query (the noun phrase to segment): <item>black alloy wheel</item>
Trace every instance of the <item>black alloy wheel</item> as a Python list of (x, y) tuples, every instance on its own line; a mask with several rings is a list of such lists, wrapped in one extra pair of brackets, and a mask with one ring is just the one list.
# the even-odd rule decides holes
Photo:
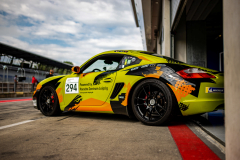
[(38, 100), (38, 102), (40, 110), (42, 113), (43, 114), (47, 116), (52, 116), (56, 115), (60, 113), (60, 110), (58, 98), (55, 90), (52, 86), (45, 86), (40, 92)]
[(149, 125), (160, 125), (166, 122), (169, 118), (171, 114), (173, 107), (173, 98), (171, 93), (168, 87), (162, 82), (158, 80), (152, 79), (148, 79), (138, 84), (133, 93), (132, 101), (132, 105), (133, 111), (137, 119), (141, 121), (143, 123)]

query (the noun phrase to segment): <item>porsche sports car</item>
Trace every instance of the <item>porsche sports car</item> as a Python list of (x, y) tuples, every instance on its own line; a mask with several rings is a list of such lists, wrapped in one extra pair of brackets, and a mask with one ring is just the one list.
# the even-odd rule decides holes
[(33, 103), (35, 108), (40, 110), (45, 116), (53, 116), (58, 114), (62, 111), (92, 112), (116, 114), (122, 114), (131, 117), (135, 117), (143, 123), (149, 125), (160, 125), (167, 122), (172, 116), (180, 114), (184, 116), (209, 112), (224, 108), (224, 102), (223, 73), (213, 70), (197, 66), (190, 65), (155, 53), (143, 51), (129, 50), (115, 50), (101, 53), (93, 57), (87, 61), (80, 67), (76, 66), (72, 68), (72, 74), (50, 77), (40, 82), (37, 86), (33, 94)]

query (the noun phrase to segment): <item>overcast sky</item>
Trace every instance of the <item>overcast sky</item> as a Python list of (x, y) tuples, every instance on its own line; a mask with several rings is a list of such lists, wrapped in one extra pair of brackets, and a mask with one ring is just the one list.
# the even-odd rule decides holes
[(0, 41), (6, 44), (13, 46), (60, 61), (72, 61), (76, 65), (80, 65), (94, 55), (107, 50), (124, 49), (136, 49), (141, 50), (143, 49), (140, 32), (139, 28), (136, 27), (133, 16), (130, 0), (1, 0), (0, 7)]

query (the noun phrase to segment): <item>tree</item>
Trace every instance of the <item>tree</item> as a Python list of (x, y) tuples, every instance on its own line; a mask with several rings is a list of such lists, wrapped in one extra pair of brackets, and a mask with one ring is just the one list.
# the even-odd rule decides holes
[(63, 61), (63, 63), (69, 64), (73, 66), (74, 64), (72, 62), (68, 61)]
[(58, 71), (59, 74), (63, 74), (63, 69), (61, 67)]

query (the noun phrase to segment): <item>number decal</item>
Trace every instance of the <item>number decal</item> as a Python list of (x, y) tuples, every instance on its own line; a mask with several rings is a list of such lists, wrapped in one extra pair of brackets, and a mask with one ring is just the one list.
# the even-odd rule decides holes
[(72, 78), (67, 78), (65, 85), (65, 93), (68, 94), (79, 93), (78, 85), (79, 83), (79, 77), (74, 77)]
[(77, 84), (74, 84), (74, 90), (77, 91)]
[(66, 92), (69, 92), (69, 84), (66, 84)]

